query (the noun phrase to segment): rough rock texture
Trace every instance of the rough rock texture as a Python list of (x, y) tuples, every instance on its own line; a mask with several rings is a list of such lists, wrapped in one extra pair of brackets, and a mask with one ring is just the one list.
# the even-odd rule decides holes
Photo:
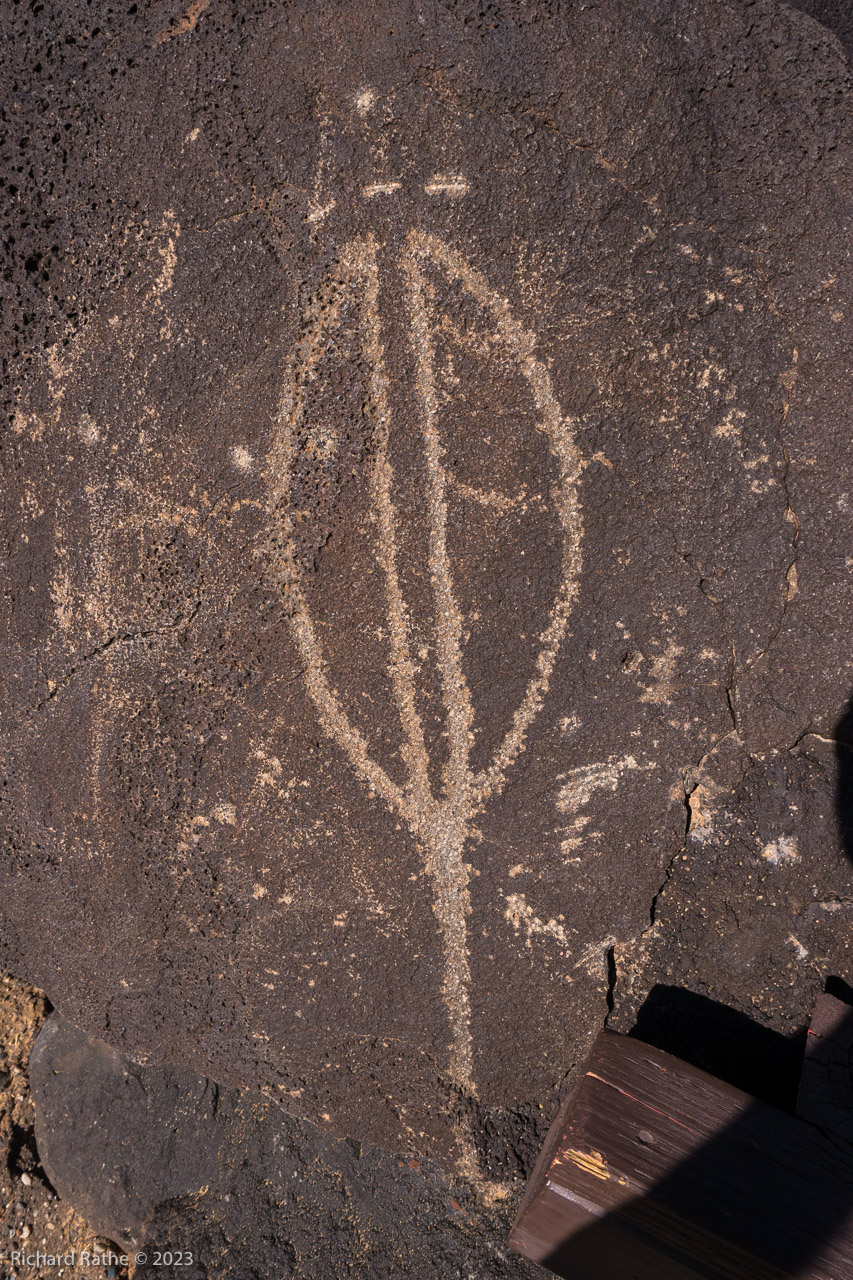
[(4, 6), (9, 413), (2, 449), (2, 694), (4, 851), (0, 869), (0, 962), (42, 986), (67, 1017), (138, 1060), (175, 1062), (271, 1094), (285, 1109), (336, 1130), (494, 1180), (524, 1172), (557, 1099), (608, 1011), (627, 1024), (652, 982), (686, 982), (788, 1030), (804, 1022), (827, 968), (847, 977), (851, 873), (836, 834), (834, 733), (850, 689), (851, 346), (849, 69), (839, 40), (805, 13), (774, 2), (435, 0), (375, 3), (72, 5)]
[(846, 0), (790, 0), (792, 7), (799, 9), (831, 30), (841, 44), (848, 58), (853, 58), (853, 11)]
[[(835, 742), (812, 730), (787, 749), (752, 754), (735, 735), (720, 741), (690, 779), (690, 820), (686, 849), (677, 856), (655, 908), (655, 922), (642, 938), (616, 953), (623, 970), (616, 988), (617, 1014), (611, 1025), (629, 1030), (650, 982), (673, 977), (731, 1007), (760, 1012), (772, 1026), (790, 1035), (809, 1021), (807, 993), (818, 991), (818, 978), (841, 973), (849, 981), (853, 960), (851, 952), (851, 913), (853, 906), (847, 853), (853, 816), (849, 803), (853, 769), (853, 737), (847, 717), (837, 725)], [(846, 840), (832, 839), (837, 818), (849, 827)], [(642, 957), (642, 981), (635, 980), (637, 958)]]
[[(35, 1112), (28, 1076), (32, 1046), (50, 1009), (43, 995), (5, 974), (0, 974), (0, 1276), (7, 1280), (74, 1280), (82, 1274), (105, 1276), (105, 1267), (81, 1265), (81, 1258), (100, 1259), (116, 1249), (107, 1240), (99, 1239), (71, 1202), (58, 1197), (44, 1170), (35, 1141)], [(120, 1265), (114, 1267), (116, 1280), (126, 1280), (128, 1270)], [(14, 1256), (23, 1254), (27, 1263)]]
[(465, 1184), (455, 1186), (432, 1164), (396, 1156), (343, 1139), (284, 1115), (274, 1103), (244, 1091), (222, 1087), (182, 1067), (139, 1066), (53, 1014), (44, 1026), (31, 1056), (30, 1074), (39, 1154), (57, 1191), (111, 1238), (120, 1240), (130, 1256), (145, 1254), (148, 1261), (135, 1267), (136, 1280), (165, 1273), (157, 1254), (184, 1254), (179, 1267), (165, 1269), (188, 1280), (260, 1280), (403, 1277), (425, 1280), (488, 1275), (495, 1280), (522, 1280), (540, 1271), (500, 1245), (509, 1223), (507, 1212), (485, 1213)]

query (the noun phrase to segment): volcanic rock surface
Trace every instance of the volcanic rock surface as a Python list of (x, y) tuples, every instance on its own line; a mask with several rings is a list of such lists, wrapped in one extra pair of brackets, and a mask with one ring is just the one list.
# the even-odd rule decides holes
[(293, 1115), (481, 1179), (526, 1172), (548, 1119), (605, 1016), (624, 1030), (654, 981), (690, 985), (788, 1032), (804, 1023), (827, 971), (850, 976), (851, 873), (838, 827), (851, 651), (850, 70), (837, 37), (805, 13), (771, 1), (540, 2), (206, 3), (83, 5), (4, 6), (7, 426), (2, 443), (2, 698), (4, 852), (0, 865), (0, 964), (43, 988), (62, 1014), (139, 1062), (174, 1063), (268, 1094)]
[[(30, 1051), (51, 1008), (41, 994), (0, 972), (0, 1274), (7, 1280), (26, 1275), (29, 1280), (73, 1280), (81, 1274), (80, 1257), (103, 1258), (116, 1248), (108, 1240), (98, 1239), (69, 1199), (60, 1198), (44, 1172), (35, 1141), (35, 1107), (29, 1084)], [(119, 1265), (114, 1268), (116, 1280), (127, 1280), (127, 1268)], [(72, 1141), (78, 1154), (84, 1146), (80, 1134), (75, 1130)]]
[(164, 1270), (189, 1280), (322, 1280), (343, 1275), (364, 1280), (391, 1277), (436, 1280), (486, 1274), (494, 1280), (523, 1280), (539, 1270), (502, 1246), (509, 1222), (505, 1204), (492, 1213), (477, 1202), (470, 1186), (453, 1182), (430, 1162), (402, 1158), (284, 1115), (276, 1103), (243, 1090), (222, 1087), (182, 1066), (140, 1066), (52, 1014), (41, 1031), (29, 1062), (39, 1156), (56, 1191), (135, 1260), (134, 1280), (164, 1274), (163, 1254), (174, 1259)]

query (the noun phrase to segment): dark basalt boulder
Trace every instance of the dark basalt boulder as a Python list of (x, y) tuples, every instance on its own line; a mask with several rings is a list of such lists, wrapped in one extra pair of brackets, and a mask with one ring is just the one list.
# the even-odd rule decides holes
[(850, 692), (851, 331), (849, 65), (830, 30), (783, 3), (647, 2), (212, 3), (91, 11), (55, 3), (3, 16), (12, 152), (9, 424), (2, 443), (2, 794), (6, 844), (0, 866), (0, 963), (42, 987), (64, 1015), (138, 1062), (176, 1064), (267, 1094), (294, 1115), (486, 1181), (524, 1172), (549, 1116), (605, 1017), (625, 1025), (653, 982), (690, 983), (787, 1031), (805, 1021), (826, 969), (847, 970), (851, 874), (837, 829), (835, 728)]
[(361, 1280), (385, 1277), (445, 1280), (478, 1267), (496, 1280), (522, 1280), (538, 1270), (503, 1246), (510, 1220), (504, 1203), (492, 1211), (477, 1203), (470, 1187), (451, 1181), (435, 1164), (395, 1156), (285, 1115), (275, 1101), (234, 1088), (222, 1087), (184, 1067), (140, 1066), (53, 1014), (43, 1027), (31, 1056), (30, 1071), (39, 1157), (55, 1189), (99, 1231), (136, 1260), (135, 1278), (175, 1273), (189, 1280), (317, 1280), (346, 1275)]

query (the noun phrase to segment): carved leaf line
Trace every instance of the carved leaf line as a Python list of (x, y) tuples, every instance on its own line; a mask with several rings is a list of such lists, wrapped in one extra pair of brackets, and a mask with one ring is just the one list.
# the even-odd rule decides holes
[(378, 421), (378, 446), (371, 474), (371, 491), (379, 525), (377, 558), (384, 572), (391, 655), (390, 675), (403, 733), (403, 757), (409, 772), (407, 789), (415, 803), (409, 814), (410, 826), (422, 811), (425, 817), (431, 813), (433, 802), (428, 779), (427, 754), (422, 722), (417, 710), (414, 673), (410, 647), (408, 610), (402, 595), (397, 564), (396, 514), (391, 495), (392, 472), (388, 456), (389, 426), (388, 381), (385, 365), (379, 308), (379, 276), (375, 241), (370, 237), (355, 245), (365, 289), (362, 309), (365, 353), (371, 373), (371, 390)]
[[(576, 595), (580, 571), (581, 524), (577, 488), (582, 465), (575, 441), (573, 420), (562, 416), (547, 369), (535, 356), (536, 338), (514, 318), (507, 302), (492, 290), (482, 275), (445, 243), (429, 233), (410, 232), (407, 251), (412, 259), (431, 257), (444, 268), (451, 280), (456, 279), (492, 317), (505, 347), (514, 355), (530, 387), (543, 423), (540, 428), (548, 434), (560, 465), (560, 482), (553, 495), (563, 531), (562, 583), (551, 619), (541, 636), (535, 671), (508, 731), (489, 765), (467, 780), (466, 792), (477, 806), (502, 789), (506, 774), (524, 747), (529, 728), (542, 706)], [(464, 705), (470, 709), (470, 700), (457, 658), (457, 668), (464, 687)], [(419, 272), (415, 287), (422, 304), (423, 284)], [(427, 323), (422, 305), (417, 323), (425, 330)], [(432, 380), (432, 363), (422, 374)], [(430, 348), (421, 338), (421, 352)], [(434, 406), (435, 400), (434, 386), (429, 382)], [(462, 731), (460, 715), (457, 732)]]
[[(369, 271), (365, 282), (365, 262), (374, 261), (374, 286), (378, 288), (373, 239), (354, 241), (342, 253), (336, 273), (328, 275), (308, 312), (306, 332), (295, 347), (286, 372), (285, 385), (268, 466), (269, 512), (280, 521), (284, 535), (285, 586), (290, 588), (292, 603), (291, 624), (304, 666), (305, 687), (316, 709), (322, 728), (344, 753), (357, 775), (371, 786), (408, 822), (412, 812), (404, 792), (371, 756), (366, 739), (350, 721), (328, 679), (322, 650), (309, 614), (296, 560), (294, 521), (290, 505), (291, 476), (298, 445), (298, 435), (304, 416), (304, 390), (325, 350), (327, 335), (337, 324), (354, 282), (360, 278), (369, 286)], [(384, 392), (381, 343), (378, 332), (374, 337), (374, 356), (380, 355), (380, 368), (373, 373), (372, 395), (378, 396), (381, 431), (382, 425), (381, 405), (385, 401), (387, 426), (387, 396)], [(332, 293), (324, 307), (324, 291)], [(362, 324), (366, 312), (362, 303)]]

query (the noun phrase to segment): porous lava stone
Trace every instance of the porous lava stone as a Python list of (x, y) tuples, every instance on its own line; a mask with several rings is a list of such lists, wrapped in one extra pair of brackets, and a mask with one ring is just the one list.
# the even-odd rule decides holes
[(828, 970), (849, 978), (850, 867), (836, 827), (837, 733), (851, 684), (850, 70), (838, 38), (807, 14), (771, 0), (329, 2), (78, 4), (3, 7), (8, 419), (2, 445), (2, 805), (0, 964), (43, 988), (64, 1016), (138, 1061), (179, 1064), (271, 1095), (292, 1114), (489, 1181), (525, 1170), (548, 1118), (605, 1017), (624, 1028), (654, 981), (691, 985), (786, 1030), (803, 1023)]

